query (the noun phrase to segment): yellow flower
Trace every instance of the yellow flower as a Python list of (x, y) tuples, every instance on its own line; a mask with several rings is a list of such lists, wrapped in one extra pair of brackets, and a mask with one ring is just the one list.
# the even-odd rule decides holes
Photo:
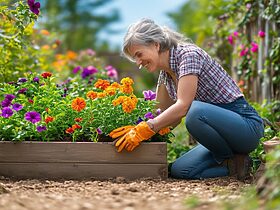
[(111, 86), (109, 86), (109, 87), (105, 89), (105, 91), (108, 95), (112, 95), (111, 96), (116, 94), (116, 88), (115, 88)]
[(115, 88), (118, 89), (119, 89), (121, 85), (119, 83), (115, 82), (113, 82), (110, 86)]
[(130, 85), (134, 84), (133, 80), (131, 78), (127, 77), (125, 78), (123, 78), (120, 83), (123, 85), (132, 86)]
[(106, 93), (102, 92), (98, 92), (97, 94), (97, 98), (102, 98), (106, 97)]

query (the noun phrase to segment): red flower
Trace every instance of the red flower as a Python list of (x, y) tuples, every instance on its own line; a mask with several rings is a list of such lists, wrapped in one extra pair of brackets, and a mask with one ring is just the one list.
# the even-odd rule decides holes
[(72, 129), (74, 130), (83, 128), (79, 125), (77, 124), (73, 124), (75, 125), (72, 125)]
[(44, 78), (47, 78), (52, 76), (52, 73), (48, 72), (45, 72), (40, 75)]
[(75, 118), (75, 122), (81, 122), (82, 120), (82, 118)]
[(66, 130), (65, 132), (69, 134), (73, 133), (74, 131), (75, 130), (71, 127), (67, 129)]
[(53, 121), (54, 119), (54, 117), (48, 116), (45, 120), (46, 123), (48, 124), (48, 123)]

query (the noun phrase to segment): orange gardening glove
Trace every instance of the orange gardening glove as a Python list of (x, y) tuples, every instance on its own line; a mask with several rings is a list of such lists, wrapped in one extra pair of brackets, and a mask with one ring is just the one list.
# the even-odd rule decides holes
[(141, 141), (147, 140), (151, 138), (155, 133), (149, 126), (145, 121), (143, 121), (140, 123), (123, 136), (118, 139), (117, 140), (115, 146), (118, 147), (118, 152), (122, 151), (124, 148), (128, 151), (131, 151), (140, 144)]
[(128, 125), (127, 126), (123, 126), (116, 129), (115, 129), (109, 133), (109, 136), (114, 139), (122, 136), (129, 132), (131, 129), (135, 127), (136, 126)]

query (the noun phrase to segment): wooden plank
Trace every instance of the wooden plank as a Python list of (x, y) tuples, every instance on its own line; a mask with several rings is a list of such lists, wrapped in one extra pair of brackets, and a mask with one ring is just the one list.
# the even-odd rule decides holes
[(13, 162), (37, 163), (62, 162), (93, 163), (167, 163), (167, 146), (165, 142), (155, 142), (143, 143), (132, 152), (125, 152), (118, 153), (112, 142), (100, 142), (96, 143), (90, 142), (20, 142), (16, 143), (10, 142), (0, 142), (0, 163)]
[(158, 178), (167, 178), (167, 164), (95, 164), (73, 163), (0, 163), (0, 175), (10, 177), (21, 179), (33, 179), (31, 178), (40, 179), (74, 179), (78, 180), (91, 178), (95, 178), (100, 180), (105, 179), (119, 177), (124, 177), (127, 179), (136, 179), (145, 177)]

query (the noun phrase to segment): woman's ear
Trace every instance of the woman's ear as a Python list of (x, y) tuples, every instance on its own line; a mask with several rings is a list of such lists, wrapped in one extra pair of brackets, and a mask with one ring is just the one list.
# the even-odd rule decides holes
[(155, 46), (158, 52), (160, 51), (160, 44), (157, 42), (155, 42)]

